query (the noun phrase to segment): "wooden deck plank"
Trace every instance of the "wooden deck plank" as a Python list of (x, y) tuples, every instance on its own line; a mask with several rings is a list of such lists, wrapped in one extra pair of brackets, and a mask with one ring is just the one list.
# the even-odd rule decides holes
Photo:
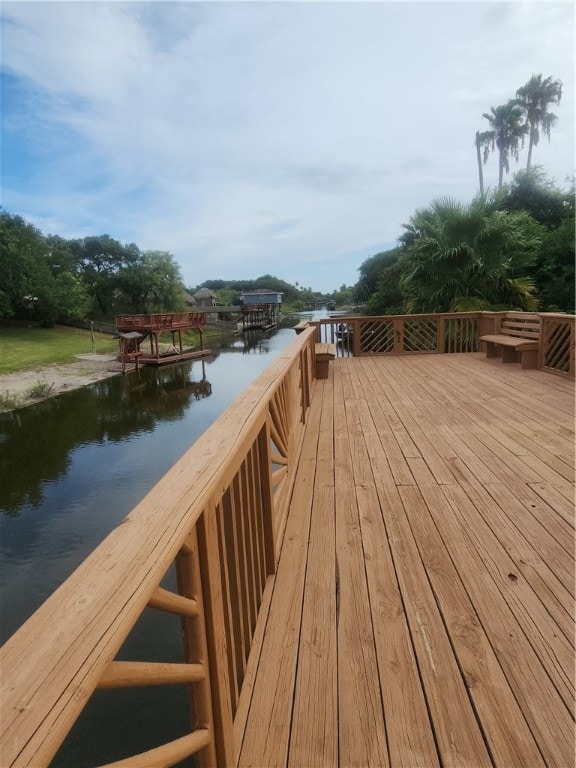
[(288, 764), (292, 766), (325, 766), (329, 768), (338, 764), (338, 716), (336, 646), (336, 610), (334, 524), (334, 488), (329, 486), (315, 487), (310, 535), (311, 543), (306, 574), (293, 717)]
[(574, 467), (574, 458), (571, 453), (573, 445), (569, 436), (560, 434), (558, 430), (551, 427), (548, 422), (543, 423), (542, 419), (533, 418), (528, 415), (525, 409), (520, 408), (516, 401), (512, 402), (502, 400), (498, 402), (493, 401), (489, 403), (485, 402), (476, 406), (479, 411), (484, 411), (491, 420), (498, 419), (505, 425), (506, 432), (512, 434), (518, 442), (523, 441), (529, 441), (528, 448), (528, 453), (536, 446), (557, 457), (561, 456), (563, 461), (568, 462)]
[[(570, 666), (573, 662), (573, 646), (551, 615), (551, 606), (542, 602), (541, 594), (546, 591), (541, 589), (541, 583), (536, 579), (529, 580), (522, 576), (522, 572), (510, 555), (498, 541), (494, 531), (488, 526), (478, 522), (474, 526), (474, 534), (473, 544), (478, 563), (482, 562), (497, 582), (500, 591), (542, 662), (568, 707), (574, 707), (574, 681), (569, 672)], [(463, 489), (447, 489), (445, 494), (453, 508), (457, 507), (462, 518), (471, 514), (473, 508), (478, 513), (478, 507), (469, 500)]]
[[(434, 734), (428, 713), (428, 708), (412, 643), (377, 490), (377, 487), (395, 491), (395, 482), (388, 455), (379, 438), (377, 423), (381, 422), (382, 412), (374, 413), (375, 399), (370, 398), (370, 408), (366, 399), (355, 401), (347, 414), (354, 424), (357, 418), (364, 440), (365, 453), (359, 452), (353, 468), (355, 479), (355, 492), (358, 505), (371, 612), (390, 761), (394, 765), (428, 768), (440, 764)], [(363, 382), (357, 379), (353, 367), (347, 367), (358, 393), (363, 393)], [(407, 465), (401, 472), (401, 484), (414, 482)], [(394, 442), (397, 460), (402, 461), (398, 444)], [(365, 472), (364, 467), (369, 467), (371, 475)]]
[(319, 424), (317, 468), (314, 483), (314, 493), (310, 531), (310, 541), (305, 579), (301, 629), (288, 764), (292, 766), (324, 766), (328, 768), (338, 764), (338, 715), (336, 641), (336, 576), (334, 498), (333, 397), (333, 388), (322, 387), (322, 411)]
[[(540, 518), (532, 514), (533, 510), (528, 510), (517, 498), (511, 489), (503, 485), (492, 485), (484, 489), (479, 487), (473, 477), (469, 476), (469, 483), (462, 484), (468, 496), (476, 502), (480, 495), (482, 508), (487, 517), (494, 520), (493, 529), (504, 543), (508, 552), (515, 553), (515, 560), (539, 571), (546, 580), (550, 579), (549, 574), (553, 574), (554, 593), (561, 596), (564, 589), (571, 599), (574, 600), (574, 562), (573, 553), (566, 550), (561, 544), (562, 538), (567, 543), (564, 527), (554, 535), (554, 529), (559, 521), (544, 515), (540, 508)], [(531, 549), (525, 552), (521, 549), (528, 545)], [(505, 523), (510, 520), (511, 526)], [(562, 585), (561, 589), (556, 580)], [(497, 518), (494, 513), (499, 513)], [(503, 519), (501, 512), (505, 515)]]
[[(531, 499), (529, 497), (528, 502), (531, 506), (535, 507), (536, 496), (561, 517), (572, 530), (567, 532), (570, 538), (573, 534), (572, 532), (575, 527), (574, 504), (574, 497), (573, 492), (571, 500), (562, 494), (555, 488), (545, 483), (536, 483), (527, 485), (527, 491), (530, 490), (534, 493), (535, 497)], [(574, 550), (573, 542), (569, 549), (572, 553)]]
[[(493, 573), (478, 553), (477, 540), (469, 534), (476, 532), (475, 517), (460, 515), (461, 505), (467, 506), (464, 498), (450, 499), (450, 495), (456, 490), (452, 487), (439, 488), (424, 478), (419, 484), (420, 490), (443, 538), (452, 553), (456, 566), (499, 659), (501, 665), (546, 761), (554, 765), (572, 765), (571, 745), (573, 733), (573, 724), (569, 709), (552, 681), (541, 658), (524, 632), (520, 619), (529, 619), (523, 606), (518, 600), (506, 601), (503, 593), (519, 582), (510, 580), (506, 572)], [(563, 671), (568, 674), (571, 667), (570, 661)], [(515, 614), (514, 608), (519, 608), (522, 617)]]
[(460, 552), (466, 551), (470, 556), (462, 562), (462, 570), (477, 570), (483, 579), (487, 574), (494, 579), (501, 597), (508, 604), (516, 620), (540, 654), (540, 658), (563, 696), (567, 706), (571, 706), (574, 695), (574, 686), (569, 673), (573, 655), (569, 642), (557, 632), (550, 632), (550, 615), (524, 579), (520, 578), (518, 569), (506, 550), (498, 541), (494, 533), (486, 524), (475, 505), (468, 497), (463, 488), (447, 487), (442, 488), (448, 505), (444, 501), (431, 475), (424, 464), (418, 460), (411, 460), (412, 469), (422, 493), (436, 515), (442, 514), (450, 518), (459, 529)]
[(354, 488), (354, 467), (353, 444), (348, 435), (351, 423), (353, 433), (358, 437), (359, 431), (358, 418), (353, 409), (351, 414), (348, 408), (353, 402), (350, 397), (345, 398), (344, 393), (352, 388), (343, 368), (340, 375), (335, 374), (334, 439), (336, 475), (335, 486), (337, 601), (338, 682), (339, 716), (339, 743), (340, 765), (362, 767), (369, 766), (388, 766), (389, 762), (375, 647), (371, 623), (370, 604), (364, 564), (359, 514)]
[[(388, 504), (384, 514), (396, 570), (399, 581), (405, 610), (411, 633), (442, 764), (456, 766), (479, 766), (492, 764), (450, 642), (442, 616), (438, 612), (436, 597), (431, 589), (425, 569), (418, 554), (411, 530), (398, 504)], [(403, 487), (402, 492), (408, 492), (411, 487)]]
[(495, 766), (502, 768), (545, 765), (574, 768), (574, 489), (571, 471), (574, 460), (573, 383), (545, 373), (465, 354), (459, 355), (336, 359), (326, 380), (316, 384), (299, 473), (294, 490), (270, 611), (257, 661), (240, 765), (341, 766)]
[(400, 492), (404, 509), (437, 599), (468, 690), (477, 712), (482, 713), (481, 721), (483, 731), (492, 757), (497, 764), (514, 766), (524, 764), (535, 766), (544, 764), (535, 740), (531, 733), (495, 654), (490, 641), (456, 569), (453, 560), (428, 512), (425, 502), (418, 488), (401, 488)]
[(375, 486), (356, 487), (360, 517), (376, 651), (391, 765), (407, 767), (431, 768), (439, 763), (433, 728), (429, 717), (427, 703), (404, 609), (380, 504)]
[[(292, 510), (287, 520), (281, 556), (279, 561), (253, 688), (245, 730), (237, 747), (239, 751), (238, 765), (256, 768), (287, 765), (290, 736), (293, 694), (296, 677), (298, 643), (300, 634), (302, 605), (316, 462), (314, 457), (300, 460), (295, 483), (293, 506), (299, 511), (295, 514)], [(311, 424), (318, 424), (321, 402), (317, 397), (312, 405)]]
[[(531, 499), (529, 504), (519, 498), (509, 486), (499, 483), (486, 483), (478, 476), (476, 462), (469, 466), (459, 460), (456, 465), (460, 472), (460, 485), (475, 503), (478, 499), (486, 515), (494, 519), (493, 529), (507, 536), (508, 551), (526, 545), (528, 539), (532, 551), (524, 554), (526, 564), (539, 569), (538, 565), (553, 566), (551, 571), (572, 597), (574, 593), (574, 547), (570, 545), (571, 533), (569, 526), (548, 506)], [(522, 557), (517, 558), (522, 563)]]

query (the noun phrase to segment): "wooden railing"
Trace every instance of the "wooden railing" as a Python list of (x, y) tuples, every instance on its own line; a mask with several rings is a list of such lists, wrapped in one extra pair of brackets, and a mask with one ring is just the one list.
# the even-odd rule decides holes
[(446, 314), (382, 316), (323, 319), (314, 323), (318, 329), (317, 340), (336, 344), (337, 356), (392, 355), (416, 353), (461, 352), (478, 351), (478, 344), (480, 313), (448, 313)]
[(536, 319), (540, 323), (539, 346), (539, 367), (550, 372), (574, 376), (574, 340), (575, 316), (559, 313), (480, 312), (362, 317), (333, 317), (311, 322), (316, 328), (316, 341), (335, 344), (337, 356), (395, 355), (433, 353), (457, 353), (478, 351), (482, 346), (478, 339), (481, 335), (498, 333), (503, 317)]
[(115, 319), (116, 328), (120, 330), (139, 330), (166, 331), (196, 327), (202, 327), (206, 325), (206, 312), (184, 312), (182, 313), (144, 314), (117, 316)]
[[(131, 767), (173, 765), (194, 753), (197, 766), (234, 764), (233, 726), (259, 612), (269, 576), (274, 572), (313, 385), (314, 329), (310, 329), (296, 339), (189, 450), (144, 499), (1, 649), (2, 664), (0, 766), (47, 766), (95, 690), (139, 686), (176, 684), (188, 686), (192, 720), (190, 732), (171, 742), (108, 765)], [(183, 630), (184, 664), (116, 660), (117, 653), (147, 606), (180, 616)], [(175, 561), (179, 591), (170, 591), (159, 585)]]
[(541, 313), (541, 323), (539, 357), (539, 367), (550, 372), (566, 374), (574, 378), (576, 370), (575, 361), (575, 348), (576, 344), (575, 325), (575, 317), (558, 313)]

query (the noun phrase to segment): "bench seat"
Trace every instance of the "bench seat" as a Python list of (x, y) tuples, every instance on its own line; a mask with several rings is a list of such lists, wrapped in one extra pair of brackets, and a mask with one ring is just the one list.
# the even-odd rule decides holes
[(315, 370), (317, 379), (324, 379), (328, 378), (329, 362), (335, 358), (336, 354), (336, 349), (334, 344), (324, 343), (315, 343)]
[(488, 335), (481, 336), (479, 340), (486, 343), (487, 347), (486, 357), (491, 358), (500, 357), (500, 350), (501, 350), (503, 363), (521, 362), (522, 369), (533, 369), (537, 368), (538, 351), (538, 341), (502, 334)]

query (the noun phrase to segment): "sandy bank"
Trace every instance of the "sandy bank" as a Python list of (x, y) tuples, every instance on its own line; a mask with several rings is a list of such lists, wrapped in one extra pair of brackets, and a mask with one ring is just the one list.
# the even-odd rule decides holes
[[(5, 411), (31, 404), (55, 395), (90, 384), (108, 377), (118, 375), (121, 370), (115, 355), (82, 354), (76, 357), (75, 361), (67, 364), (57, 364), (11, 374), (0, 375), (0, 410)], [(42, 397), (30, 397), (31, 389), (40, 385), (45, 391)]]

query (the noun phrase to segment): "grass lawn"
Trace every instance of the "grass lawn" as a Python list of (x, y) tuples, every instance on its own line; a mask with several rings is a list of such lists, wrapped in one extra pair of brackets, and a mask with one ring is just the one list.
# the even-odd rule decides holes
[(93, 332), (94, 343), (90, 331), (62, 326), (47, 329), (40, 328), (0, 327), (0, 374), (7, 374), (57, 363), (65, 363), (72, 362), (76, 354), (96, 353), (101, 354), (114, 353), (118, 351), (118, 341), (108, 334)]

